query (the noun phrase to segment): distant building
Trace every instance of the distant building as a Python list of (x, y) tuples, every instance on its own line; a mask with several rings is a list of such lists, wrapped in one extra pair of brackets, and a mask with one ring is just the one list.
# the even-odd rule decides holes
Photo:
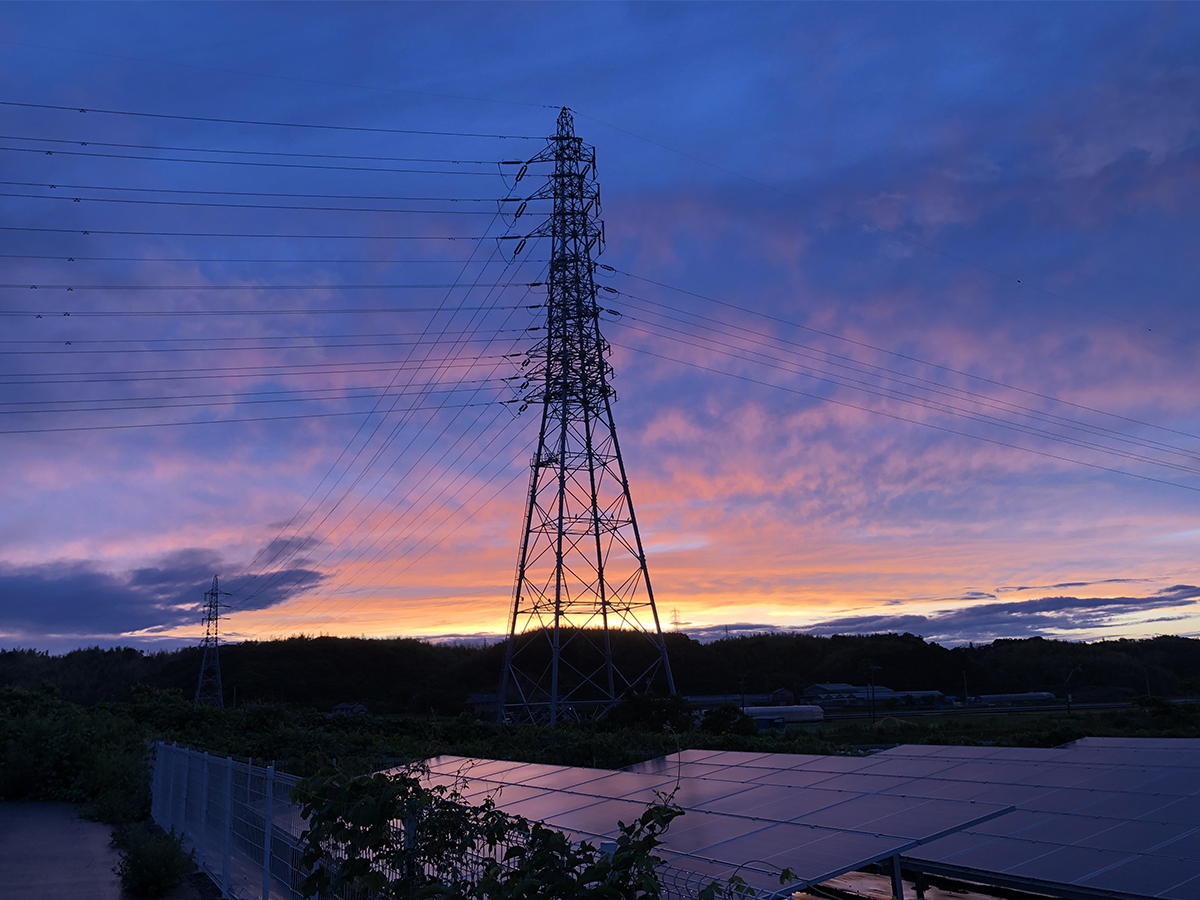
[(351, 715), (365, 715), (370, 713), (368, 709), (363, 703), (347, 703), (343, 702), (335, 705), (328, 716)]
[(783, 728), (787, 725), (822, 721), (824, 717), (823, 709), (816, 705), (783, 705), (779, 706), (762, 706), (756, 707), (748, 706), (743, 709), (744, 713), (754, 720), (760, 729)]
[(1030, 692), (978, 695), (970, 698), (970, 706), (1005, 706), (1046, 703), (1056, 701), (1056, 696), (1050, 692), (1043, 692), (1036, 691)]
[(824, 683), (811, 685), (804, 692), (804, 699), (825, 709), (866, 707), (871, 705), (872, 697), (876, 708), (906, 706), (941, 706), (946, 700), (941, 691), (898, 691), (879, 685), (855, 685), (844, 683)]
[(482, 719), (497, 719), (500, 712), (500, 699), (498, 693), (473, 693), (468, 695), (466, 706), (474, 715)]
[(767, 694), (758, 694), (735, 692), (710, 695), (688, 695), (683, 698), (697, 709), (705, 710), (728, 704), (740, 706), (744, 702), (747, 707), (790, 706), (795, 703), (795, 694), (787, 688), (779, 688)]

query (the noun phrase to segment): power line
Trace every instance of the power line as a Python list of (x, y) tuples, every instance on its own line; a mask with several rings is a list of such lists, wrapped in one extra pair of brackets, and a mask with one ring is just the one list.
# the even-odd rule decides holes
[[(323, 527), (326, 522), (358, 486), (367, 473), (378, 461), (397, 436), (402, 428), (408, 423), (411, 413), (406, 413), (404, 417), (393, 426), (391, 431), (385, 438), (358, 474), (337, 499), (316, 525), (309, 529), (309, 525), (324, 502), (328, 499), (332, 492), (355, 464), (379, 430), (383, 423), (382, 418), (378, 421), (374, 430), (359, 448), (354, 457), (338, 479), (313, 510), (306, 517), (299, 530), (308, 532), (307, 539), (311, 538)], [(380, 481), (395, 465), (411, 447), (416, 437), (415, 434), (394, 458), (392, 462), (380, 475), (371, 489), (378, 485)], [(285, 553), (283, 561), (279, 561), (279, 553), (276, 553), (272, 559), (267, 561), (268, 566), (282, 566), (293, 556), (296, 551)], [(457, 415), (444, 425), (440, 434), (443, 436), (457, 418)], [(247, 596), (252, 597), (253, 595), (264, 588), (257, 588)], [(281, 531), (279, 536), (283, 535), (285, 531), (290, 529), (291, 522), (287, 527)], [(360, 503), (356, 503), (348, 515), (352, 514)], [(497, 363), (489, 374), (494, 374), (499, 364)], [(409, 465), (410, 471), (413, 465), (417, 464), (419, 460)], [(243, 575), (248, 570), (248, 566), (241, 571)], [(261, 577), (261, 573), (255, 576), (256, 580)], [(412, 384), (411, 375), (407, 384)], [(268, 576), (268, 586), (270, 582), (272, 576)], [(315, 490), (309, 501), (315, 495)], [(513, 313), (509, 312), (509, 319)], [(512, 263), (506, 263), (506, 267)], [(423, 453), (421, 458), (425, 458)], [(346, 517), (342, 517), (344, 522)]]
[(192, 201), (159, 201), (130, 198), (81, 197), (29, 194), (2, 192), (0, 197), (23, 199), (51, 200), (74, 203), (94, 202), (146, 206), (165, 206), (172, 207), (267, 210), (398, 214), (458, 215), (489, 215), (487, 210), (406, 209), (379, 207), (347, 207), (296, 205), (220, 203)]
[[(321, 334), (310, 334), (235, 336), (228, 336), (185, 338), (117, 338), (71, 339), (71, 344), (97, 344), (188, 343), (221, 341), (226, 342), (265, 340), (302, 340), (399, 337), (418, 335), (422, 332), (369, 332), (365, 333)], [(7, 344), (64, 344), (63, 340), (36, 339), (38, 340), (0, 340), (0, 345)], [(521, 306), (506, 306), (499, 309), (517, 309)], [(525, 329), (509, 329), (509, 331), (522, 331)]]
[[(1139, 446), (1200, 458), (1192, 451), (1152, 439), (1132, 437), (1121, 431), (1039, 410), (1016, 403), (862, 361), (729, 323), (686, 311), (687, 315), (721, 325), (720, 329), (661, 313), (655, 313), (663, 318), (726, 336), (726, 330), (731, 328), (755, 336), (739, 338), (754, 344), (776, 349), (770, 341), (813, 352), (795, 354), (819, 364), (899, 382), (905, 386), (975, 403), (1085, 433), (1102, 435), (1110, 439)], [(674, 307), (621, 292), (625, 296), (643, 303), (674, 310)], [(684, 335), (692, 332), (678, 331)]]
[(1131, 472), (1056, 454), (938, 425), (873, 408), (757, 379), (744, 375), (672, 357), (642, 348), (613, 342), (617, 346), (639, 353), (672, 362), (817, 400), (861, 411), (955, 435), (1037, 455), (1055, 460), (1196, 492), (1200, 492), (1198, 487)]
[[(145, 401), (197, 399), (214, 398), (228, 399), (240, 397), (294, 394), (340, 394), (351, 391), (369, 391), (386, 390), (386, 383), (376, 385), (351, 385), (334, 387), (301, 389), (297, 388), (287, 388), (272, 390), (215, 393), (203, 394), (176, 394), (156, 396), (89, 398), (74, 399), (30, 400), (25, 401), (7, 400), (0, 401), (0, 406), (30, 406), (57, 403), (83, 404), (96, 403), (119, 402), (134, 400)], [(503, 379), (490, 378), (468, 380), (466, 384), (503, 382)], [(344, 397), (335, 396), (328, 398), (315, 398), (336, 400)]]
[[(398, 369), (406, 368), (405, 360), (378, 360), (359, 362), (334, 362), (303, 364), (278, 364), (255, 366), (242, 365), (230, 366), (207, 366), (190, 369), (175, 367), (165, 369), (99, 370), (81, 372), (31, 373), (28, 380), (16, 381), (0, 381), (0, 385), (119, 383), (145, 381), (181, 381), (248, 378), (301, 377), (382, 372), (394, 372)], [(470, 367), (483, 360), (512, 358), (524, 354), (484, 354), (471, 357), (450, 357), (446, 360), (432, 360), (427, 364), (411, 365), (406, 367), (417, 369), (445, 367), (450, 368)], [(101, 377), (111, 375), (137, 375), (131, 378)], [(0, 377), (12, 377), (22, 373), (0, 373)], [(33, 380), (33, 375), (42, 376)], [(45, 380), (50, 378), (67, 380)]]
[[(462, 338), (422, 340), (419, 332), (410, 334), (419, 339), (411, 341), (380, 341), (340, 344), (317, 344), (286, 346), (264, 345), (229, 347), (219, 345), (206, 347), (130, 348), (65, 350), (66, 345), (72, 345), (69, 340), (63, 342), (64, 348), (57, 350), (18, 350), (4, 351), (2, 356), (43, 356), (123, 354), (142, 353), (162, 354), (167, 353), (213, 352), (232, 353), (255, 351), (280, 351), (346, 349), (357, 349), (373, 347), (418, 346), (429, 344), (455, 344)], [(494, 333), (521, 334), (532, 329), (501, 329)], [(458, 332), (447, 332), (452, 335)], [(216, 337), (214, 341), (222, 340)]]
[[(303, 259), (268, 258), (204, 257), (133, 257), (7, 254), (0, 254), (0, 259), (15, 259), (72, 263), (79, 262), (136, 262), (140, 263), (163, 262), (222, 263), (273, 263), (293, 265), (328, 264), (362, 264), (399, 265), (432, 264), (442, 265), (463, 263), (462, 259), (390, 259), (384, 258), (348, 259), (344, 258), (336, 259), (307, 258)], [(545, 263), (549, 261), (528, 257), (524, 260), (529, 263)]]
[(52, 150), (6, 146), (0, 146), (0, 152), (28, 153), (45, 156), (60, 155), (77, 157), (184, 163), (249, 167), (335, 171), (372, 172), (406, 174), (473, 176), (495, 177), (496, 173), (490, 172), (403, 168), (390, 168), (374, 166), (343, 166), (309, 163), (273, 163), (245, 160), (224, 160), (197, 158), (153, 156), (142, 154), (127, 154), (58, 149)]
[(533, 197), (490, 197), (486, 198), (379, 195), (375, 194), (335, 194), (223, 190), (101, 185), (14, 181), (0, 181), (0, 185), (27, 187), (39, 187), (54, 190), (61, 189), (164, 194), (178, 194), (202, 196), (270, 197), (274, 198), (395, 201), (416, 201), (469, 203), (518, 203), (533, 200)]
[(513, 235), (509, 236), (431, 235), (327, 234), (278, 234), (207, 232), (188, 232), (109, 230), (69, 228), (54, 228), (4, 225), (0, 230), (13, 231), (91, 235), (158, 237), (207, 237), (232, 238), (313, 239), (393, 240), (442, 241), (523, 240), (530, 236)]
[[(78, 414), (82, 413), (189, 408), (216, 408), (236, 406), (289, 403), (329, 402), (335, 400), (375, 399), (390, 396), (428, 395), (445, 393), (450, 394), (459, 393), (461, 389), (457, 387), (443, 388), (430, 388), (424, 385), (421, 391), (399, 391), (377, 390), (370, 393), (337, 398), (319, 397), (304, 397), (213, 401), (201, 403), (132, 403), (128, 405), (86, 408), (66, 407), (13, 410), (0, 410), (0, 416), (60, 414)], [(494, 390), (500, 390), (505, 385), (495, 385)], [(476, 387), (475, 394), (485, 388)], [(96, 401), (69, 401), (74, 403)]]
[(1186, 437), (1200, 439), (1200, 436), (1073, 402), (923, 359), (834, 333), (798, 323), (732, 303), (607, 266), (600, 266), (604, 269), (748, 314), (874, 351), (887, 354), (961, 376), (1090, 412), (1108, 416), (1136, 424), (1169, 432)]
[[(0, 317), (63, 318), (149, 317), (201, 317), (214, 316), (221, 317), (264, 316), (323, 315), (433, 313), (443, 311), (438, 307), (348, 307), (344, 308), (321, 308), (185, 310), (143, 310), (139, 311), (121, 310), (18, 310), (0, 311)], [(503, 309), (537, 308), (538, 304), (533, 306), (519, 304), (511, 306), (502, 305), (488, 308)], [(483, 309), (479, 307), (464, 306), (462, 310)]]
[(387, 128), (362, 126), (345, 126), (325, 124), (303, 123), (196, 116), (174, 114), (90, 108), (0, 100), (0, 106), (110, 115), (198, 122), (292, 128), (369, 133), (480, 138), (546, 141), (546, 136), (514, 135)]
[[(294, 415), (194, 421), (190, 420), (183, 421), (84, 426), (1, 430), (0, 435), (37, 434), (100, 431), (199, 425), (217, 425), (277, 421), (285, 421), (354, 416), (369, 416), (373, 414), (373, 410), (359, 411), (298, 414)], [(485, 406), (498, 401), (483, 402), (433, 407), (413, 407), (414, 411), (445, 408)]]
[[(85, 291), (90, 290), (113, 291), (189, 291), (308, 290), (382, 290), (443, 289), (456, 287), (456, 283), (377, 283), (355, 284), (262, 284), (258, 283), (240, 284), (195, 284), (173, 285), (117, 284), (22, 283), (0, 283), (0, 289)], [(501, 287), (542, 287), (542, 282), (503, 282), (487, 282), (488, 286)]]
[[(278, 533), (275, 539), (266, 546), (269, 547), (276, 541), (280, 539), (286, 532), (290, 530), (306, 506), (310, 504), (313, 498), (334, 472), (362, 432), (366, 425), (366, 419), (359, 426), (355, 433), (344, 447), (335, 461), (322, 477), (320, 481), (313, 489), (302, 505)], [(363, 443), (355, 453), (347, 467), (338, 477), (337, 481), (332, 484), (329, 489), (318, 503), (317, 509), (326, 501), (332, 492), (345, 476), (346, 472), (354, 465), (361, 456), (366, 447), (378, 432), (382, 424), (383, 418), (395, 408), (395, 404), (376, 423), (374, 428)], [(239, 578), (246, 574), (259, 560), (266, 548), (263, 549), (241, 570), (236, 577)], [(458, 277), (461, 279), (466, 272), (470, 261), (474, 259), (475, 254), (479, 251), (480, 243), (476, 242), (472, 250), (470, 258), (463, 264)], [(301, 530), (308, 527), (307, 526), (316, 512), (314, 508), (305, 518), (303, 523), (299, 526)], [(500, 244), (497, 242), (485, 266), (489, 264), (499, 250)], [(272, 558), (266, 561), (266, 565), (270, 566), (275, 563), (279, 556), (278, 550)], [(394, 375), (391, 383), (394, 384), (396, 380), (400, 377), (402, 370), (398, 369)], [(504, 268), (506, 270), (512, 265), (514, 260), (510, 259), (505, 261)], [(443, 299), (442, 306), (445, 306), (449, 300), (450, 294), (448, 291)], [(467, 297), (465, 295), (459, 302), (461, 304), (466, 302)], [(494, 223), (500, 217), (498, 212), (492, 222)], [(412, 382), (411, 374), (406, 386)], [(468, 297), (473, 288), (469, 288), (467, 292)], [(377, 402), (376, 408), (377, 410), (379, 405)], [(425, 357), (428, 358), (428, 352)], [(392, 433), (395, 434), (395, 428)], [(479, 276), (475, 278), (478, 280)]]
[(333, 159), (363, 161), (414, 162), (463, 165), (514, 165), (519, 166), (528, 164), (528, 160), (486, 160), (385, 156), (365, 156), (338, 154), (306, 153), (222, 148), (187, 147), (121, 143), (90, 140), (80, 140), (12, 135), (0, 135), (0, 140), (14, 140), (35, 143), (67, 144), (80, 147), (95, 146), (124, 149), (140, 149), (176, 152), (222, 153), (234, 155), (271, 156), (293, 158)]

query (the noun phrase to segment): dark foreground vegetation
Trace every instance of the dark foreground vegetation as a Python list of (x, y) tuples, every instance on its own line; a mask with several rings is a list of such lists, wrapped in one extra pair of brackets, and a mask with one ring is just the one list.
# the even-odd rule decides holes
[[(969, 692), (977, 694), (1048, 691), (1065, 697), (1068, 679), (1076, 703), (1129, 700), (1142, 695), (1173, 697), (1200, 695), (1200, 640), (1172, 637), (1084, 644), (1033, 638), (949, 649), (912, 635), (839, 636), (824, 638), (795, 634), (765, 634), (701, 644), (681, 634), (666, 635), (678, 690), (693, 695), (764, 693), (785, 687), (799, 698), (808, 684), (830, 682), (865, 683), (872, 671), (876, 682), (898, 691), (933, 690), (961, 697), (965, 675)], [(220, 650), (226, 705), (254, 702), (283, 703), (325, 711), (342, 702), (363, 702), (372, 713), (459, 715), (471, 694), (495, 692), (504, 648), (435, 645), (407, 639), (300, 638), (228, 645)], [(193, 694), (201, 660), (195, 648), (153, 654), (126, 648), (110, 650), (92, 648), (57, 656), (30, 650), (0, 651), (0, 684), (34, 689), (53, 684), (65, 699), (84, 705), (129, 701), (138, 685)]]
[[(190, 702), (200, 662), (194, 649), (148, 655), (136, 650), (83, 650), (57, 657), (31, 651), (0, 651), (0, 799), (63, 800), (79, 803), (81, 814), (116, 825), (130, 892), (153, 895), (191, 865), (173, 838), (144, 825), (149, 813), (148, 750), (159, 739), (215, 753), (275, 762), (280, 770), (310, 778), (304, 802), (337, 806), (358, 790), (412, 790), (413, 785), (373, 783), (364, 772), (444, 753), (548, 763), (615, 768), (689, 748), (808, 753), (853, 753), (900, 743), (985, 744), (1051, 747), (1085, 736), (1200, 737), (1200, 703), (1168, 700), (1200, 693), (1200, 641), (1176, 638), (1079, 644), (1032, 639), (948, 650), (910, 635), (833, 638), (775, 635), (737, 638), (704, 645), (670, 634), (672, 661), (680, 689), (689, 694), (760, 693), (784, 687), (800, 695), (811, 682), (864, 682), (869, 671), (892, 689), (960, 692), (964, 672), (973, 694), (1040, 690), (1063, 696), (1068, 675), (1076, 712), (1018, 710), (918, 716), (885, 709), (877, 719), (834, 720), (761, 734), (733, 705), (697, 717), (684, 698), (632, 697), (599, 722), (543, 727), (503, 725), (474, 717), (465, 704), (470, 693), (493, 691), (501, 649), (436, 646), (416, 642), (313, 638), (226, 646), (221, 651), (228, 709), (198, 708)], [(599, 895), (637, 874), (672, 813), (661, 809), (626, 835), (627, 845), (641, 847), (615, 870), (610, 858), (566, 847), (539, 833), (538, 852), (520, 865), (568, 867), (563, 896)], [(346, 700), (364, 702), (371, 714), (330, 716), (328, 709)], [(1080, 710), (1079, 703), (1132, 699), (1132, 707)], [(507, 897), (508, 886), (496, 882), (488, 897)]]

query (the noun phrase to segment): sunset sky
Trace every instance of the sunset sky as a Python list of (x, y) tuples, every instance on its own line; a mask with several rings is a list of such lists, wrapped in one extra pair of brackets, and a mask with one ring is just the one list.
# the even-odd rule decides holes
[(216, 573), (228, 591), (230, 639), (318, 633), (477, 638), (502, 632), (508, 613), (538, 411), (516, 414), (513, 383), (538, 321), (548, 241), (513, 242), (545, 221), (545, 200), (514, 220), (515, 203), (545, 183), (546, 167), (512, 165), (541, 151), (563, 105), (597, 156), (607, 243), (600, 262), (619, 431), (662, 618), (701, 638), (773, 627), (822, 633), (907, 631), (949, 644), (1038, 635), (1078, 639), (1200, 633), (1200, 7), (1193, 4), (6, 4), (0, 5), (0, 460), (0, 647), (175, 646), (197, 638), (202, 596)]

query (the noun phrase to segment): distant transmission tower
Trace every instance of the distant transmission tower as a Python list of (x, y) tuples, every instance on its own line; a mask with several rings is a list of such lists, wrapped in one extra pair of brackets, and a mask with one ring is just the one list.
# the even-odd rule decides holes
[(552, 182), (535, 197), (554, 200), (549, 225), (537, 233), (552, 238), (545, 336), (531, 353), (530, 383), (537, 386), (524, 400), (542, 405), (541, 426), (532, 471), (499, 699), (501, 718), (556, 723), (562, 718), (594, 718), (618, 702), (627, 690), (675, 690), (611, 409), (609, 346), (600, 332), (594, 257), (603, 247), (594, 149), (575, 137), (571, 112), (563, 108), (552, 144), (533, 161), (554, 163)]
[(211, 589), (205, 593), (204, 629), (205, 633), (201, 646), (203, 651), (201, 670), (194, 700), (196, 705), (212, 705), (223, 709), (223, 695), (219, 659), (219, 620), (221, 604), (219, 598), (224, 592), (219, 590), (218, 577), (214, 575)]

